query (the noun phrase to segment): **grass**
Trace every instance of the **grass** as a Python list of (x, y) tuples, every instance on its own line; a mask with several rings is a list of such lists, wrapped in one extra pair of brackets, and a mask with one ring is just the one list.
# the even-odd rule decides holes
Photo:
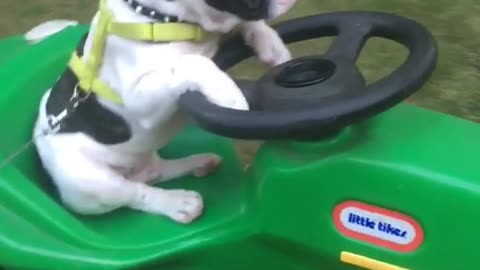
[[(418, 0), (365, 0), (361, 1), (343, 0), (300, 0), (295, 9), (282, 19), (333, 11), (362, 9), (392, 12), (417, 20), (430, 29), (438, 41), (440, 52), (439, 65), (433, 77), (426, 86), (409, 100), (420, 106), (447, 113), (480, 123), (480, 15), (480, 3), (476, 0), (460, 0), (452, 2), (451, 0), (424, 1)], [(24, 32), (33, 26), (41, 22), (57, 18), (73, 18), (87, 23), (95, 10), (98, 0), (0, 0), (0, 38), (10, 35)], [(402, 62), (406, 55), (406, 51), (400, 46), (384, 40), (374, 39), (369, 42), (358, 63), (369, 81), (373, 81), (389, 73)], [(291, 45), (294, 56), (310, 55), (323, 52), (331, 41), (330, 39), (320, 39), (318, 40)], [(232, 71), (236, 76), (249, 77), (258, 77), (263, 71), (262, 65), (253, 60), (248, 60)]]

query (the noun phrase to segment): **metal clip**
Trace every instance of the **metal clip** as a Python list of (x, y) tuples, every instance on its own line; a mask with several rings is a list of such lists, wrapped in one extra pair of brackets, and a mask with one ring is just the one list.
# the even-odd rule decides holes
[(60, 129), (60, 124), (69, 114), (68, 110), (66, 109), (64, 109), (61, 113), (56, 116), (54, 115), (49, 115), (47, 119), (50, 130), (50, 133), (55, 133), (59, 131)]
[(76, 110), (79, 104), (87, 100), (91, 94), (91, 90), (85, 93), (79, 89), (79, 84), (77, 84), (74, 89), (73, 93), (69, 100), (69, 102), (65, 108), (65, 109), (61, 111), (58, 115), (48, 115), (47, 119), (50, 130), (50, 134), (56, 133), (60, 130), (60, 126), (61, 122)]
[(72, 97), (70, 99), (70, 104), (72, 109), (76, 109), (80, 103), (81, 103), (87, 100), (90, 96), (92, 92), (90, 91), (81, 91), (79, 88), (79, 84), (77, 84), (74, 89)]

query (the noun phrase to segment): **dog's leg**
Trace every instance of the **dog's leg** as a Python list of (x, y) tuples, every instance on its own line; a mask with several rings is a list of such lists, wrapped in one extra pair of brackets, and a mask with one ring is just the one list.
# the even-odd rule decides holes
[[(180, 223), (189, 223), (199, 216), (203, 209), (203, 201), (201, 195), (193, 191), (181, 190), (168, 190), (152, 187), (143, 183), (129, 181), (112, 171), (107, 173), (96, 175), (95, 178), (84, 178), (78, 177), (73, 181), (82, 186), (60, 186), (60, 191), (62, 195), (62, 199), (68, 207), (80, 214), (95, 215), (104, 214), (123, 207), (127, 207), (138, 210), (154, 214), (166, 216)], [(106, 168), (100, 169), (105, 172)]]
[(167, 181), (189, 175), (192, 175), (196, 177), (204, 177), (218, 168), (221, 164), (222, 158), (214, 154), (198, 154), (179, 159), (171, 160), (166, 160), (161, 158), (155, 153), (151, 159), (139, 170), (132, 175), (126, 177), (127, 179), (132, 181), (153, 184)]
[(241, 31), (246, 43), (255, 50), (259, 59), (264, 63), (271, 66), (276, 66), (292, 59), (291, 53), (276, 31), (265, 23), (265, 21), (257, 21), (255, 22), (244, 22), (241, 26)]
[(175, 69), (175, 78), (176, 84), (183, 92), (189, 90), (198, 91), (205, 95), (209, 101), (223, 107), (241, 110), (248, 110), (249, 106), (243, 94), (236, 84), (228, 74), (223, 71), (209, 58), (199, 55), (184, 55), (176, 66)]
[(140, 183), (130, 182), (138, 185), (136, 196), (134, 198), (128, 205), (130, 208), (150, 213), (162, 215), (166, 216), (180, 223), (186, 224), (190, 223), (201, 215), (203, 208), (203, 200), (200, 194), (194, 191), (180, 190), (167, 190), (153, 187)]
[(62, 200), (65, 204), (76, 213), (88, 215), (98, 215), (107, 213), (120, 208), (126, 207), (158, 215), (166, 216), (180, 223), (189, 223), (201, 214), (203, 207), (203, 202), (200, 194), (192, 191), (180, 190), (166, 190), (150, 186), (144, 183), (130, 181), (107, 164), (97, 162), (89, 158), (71, 151), (68, 159), (56, 159), (55, 163), (50, 163), (50, 172), (60, 192)]
[(170, 65), (166, 63), (159, 68), (143, 75), (135, 84), (133, 90), (123, 92), (123, 96), (124, 104), (131, 114), (137, 116), (141, 125), (145, 128), (150, 128), (159, 122), (165, 121), (173, 116), (178, 108), (178, 100), (181, 95), (187, 91), (199, 91), (203, 93), (209, 101), (223, 107), (231, 108), (241, 110), (248, 110), (249, 106), (243, 94), (236, 84), (227, 74), (217, 67), (215, 63), (209, 58), (199, 55), (184, 55), (175, 62)]

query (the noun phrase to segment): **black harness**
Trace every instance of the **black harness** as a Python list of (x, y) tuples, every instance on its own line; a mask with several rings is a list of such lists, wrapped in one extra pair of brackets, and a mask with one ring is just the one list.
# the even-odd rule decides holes
[[(127, 141), (131, 138), (131, 129), (127, 122), (119, 115), (106, 108), (100, 104), (95, 94), (91, 94), (88, 98), (81, 103), (74, 112), (69, 115), (65, 120), (61, 122), (57, 134), (74, 133), (81, 132), (86, 134), (100, 143), (109, 145), (121, 143)], [(70, 68), (67, 68), (52, 89), (46, 105), (46, 111), (47, 115), (59, 115), (65, 108), (66, 104), (69, 104), (71, 98), (78, 83), (78, 80)], [(83, 50), (87, 36), (86, 34), (82, 39), (77, 48), (77, 52), (79, 56), (83, 56)]]

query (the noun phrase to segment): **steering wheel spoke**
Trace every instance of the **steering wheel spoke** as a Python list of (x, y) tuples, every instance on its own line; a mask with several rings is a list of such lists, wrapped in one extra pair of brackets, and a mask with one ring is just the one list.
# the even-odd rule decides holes
[(257, 94), (258, 96), (258, 91), (256, 91), (257, 86), (257, 82), (253, 80), (243, 79), (234, 79), (234, 80), (237, 85), (241, 90), (249, 104), (251, 109), (254, 110), (258, 107), (258, 101)]
[(355, 22), (343, 23), (339, 28), (339, 34), (334, 41), (328, 50), (326, 56), (333, 59), (338, 59), (340, 58), (354, 63), (358, 58), (366, 42), (369, 38), (369, 35), (372, 28), (371, 24), (365, 23), (365, 21)]

